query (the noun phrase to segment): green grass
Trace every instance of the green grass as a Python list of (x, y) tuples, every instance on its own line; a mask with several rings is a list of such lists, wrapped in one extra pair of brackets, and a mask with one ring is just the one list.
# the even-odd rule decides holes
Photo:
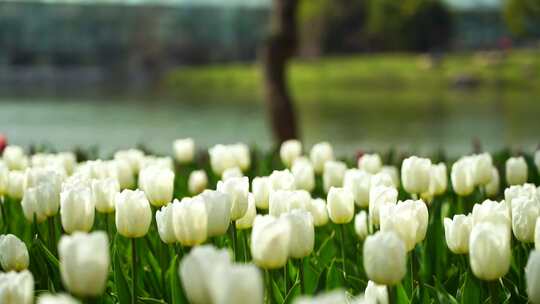
[[(431, 101), (433, 95), (438, 94), (458, 98), (463, 92), (482, 95), (491, 94), (495, 90), (515, 94), (540, 94), (540, 55), (538, 51), (526, 50), (519, 50), (509, 53), (503, 60), (492, 60), (490, 56), (483, 53), (462, 53), (446, 55), (439, 66), (429, 68), (425, 66), (425, 56), (414, 54), (384, 54), (326, 58), (306, 60), (294, 60), (290, 70), (290, 83), (293, 94), (299, 103), (324, 102), (354, 103), (359, 102), (383, 102), (396, 99), (414, 104)], [(262, 78), (258, 64), (252, 64), (229, 64), (182, 68), (171, 72), (165, 77), (163, 88), (179, 98), (193, 98), (214, 101), (240, 101), (251, 102), (262, 98)], [(460, 90), (453, 88), (453, 83), (461, 76), (467, 76), (478, 80), (478, 87)]]

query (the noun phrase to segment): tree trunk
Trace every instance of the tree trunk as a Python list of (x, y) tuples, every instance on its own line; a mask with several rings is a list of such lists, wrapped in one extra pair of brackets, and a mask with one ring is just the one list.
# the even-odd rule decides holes
[(288, 61), (295, 54), (297, 46), (297, 38), (296, 15), (299, 0), (273, 0), (271, 27), (270, 34), (262, 51), (263, 69), (264, 77), (265, 97), (269, 112), (274, 137), (277, 142), (280, 143), (288, 139), (297, 138), (298, 134), (295, 113), (292, 98), (289, 93), (286, 74)]

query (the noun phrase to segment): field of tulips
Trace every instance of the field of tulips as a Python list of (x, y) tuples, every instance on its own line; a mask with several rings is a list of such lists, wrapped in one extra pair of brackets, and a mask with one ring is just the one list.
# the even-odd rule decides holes
[(540, 303), (540, 186), (540, 153), (484, 152), (451, 159), (440, 153), (423, 158), (391, 150), (383, 154), (360, 153), (355, 157), (338, 158), (330, 143), (322, 142), (308, 148), (295, 140), (286, 141), (274, 152), (262, 152), (242, 144), (216, 145), (205, 151), (198, 149), (192, 139), (179, 139), (172, 144), (171, 156), (156, 156), (143, 149), (120, 150), (106, 160), (89, 159), (84, 153), (36, 151), (29, 152), (18, 146), (5, 146), (0, 163), (1, 232), (0, 239), (0, 304), (139, 303), (203, 304), (364, 303)]

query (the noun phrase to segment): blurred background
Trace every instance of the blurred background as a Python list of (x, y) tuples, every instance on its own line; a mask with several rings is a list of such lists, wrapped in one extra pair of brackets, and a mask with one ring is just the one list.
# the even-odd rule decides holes
[(57, 150), (96, 147), (103, 156), (112, 151), (141, 144), (158, 153), (168, 153), (174, 138), (193, 137), (202, 146), (242, 141), (266, 150), (285, 138), (300, 136), (308, 146), (320, 140), (332, 141), (340, 154), (394, 148), (418, 153), (443, 149), (452, 155), (471, 152), (471, 142), (479, 142), (487, 151), (505, 148), (534, 149), (540, 140), (540, 0), (110, 0), (0, 0), (0, 131), (10, 144), (53, 147)]

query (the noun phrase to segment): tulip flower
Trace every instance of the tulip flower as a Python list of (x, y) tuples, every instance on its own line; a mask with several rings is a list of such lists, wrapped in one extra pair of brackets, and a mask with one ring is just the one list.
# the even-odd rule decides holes
[(424, 239), (427, 229), (428, 211), (424, 203), (421, 201), (408, 200), (397, 204), (384, 204), (380, 210), (380, 223), (381, 231), (393, 231), (404, 241), (407, 251), (414, 249), (415, 245)]
[(127, 238), (137, 238), (145, 236), (148, 232), (152, 218), (152, 213), (150, 205), (143, 191), (137, 190), (123, 190), (122, 192), (117, 194), (115, 199), (116, 205), (116, 215), (115, 213), (116, 226), (119, 234)]
[(290, 200), (293, 195), (294, 191), (278, 190), (276, 191), (272, 191), (269, 196), (269, 214), (275, 216), (279, 216), (284, 213), (288, 212), (290, 209)]
[(342, 188), (331, 187), (328, 193), (327, 200), (327, 206), (329, 218), (336, 224), (345, 224), (349, 222), (353, 219), (354, 215), (354, 199), (352, 194), (348, 189)]
[(225, 181), (219, 181), (217, 185), (217, 190), (221, 192), (226, 193), (231, 196), (231, 220), (235, 221), (240, 218), (243, 217), (247, 210), (248, 206), (249, 178), (245, 177), (240, 177), (238, 178), (232, 178)]
[(510, 239), (510, 232), (509, 227), (503, 224), (496, 224), (486, 222), (474, 225), (472, 229), (469, 242), (469, 246), (470, 266), (475, 276), (482, 280), (490, 281), (499, 279), (507, 273), (510, 267), (511, 256)]
[(367, 212), (363, 210), (361, 210), (355, 217), (354, 228), (355, 226), (355, 231), (358, 237), (362, 240), (363, 240), (367, 237), (368, 233)]
[(311, 199), (309, 203), (306, 206), (306, 210), (312, 215), (315, 227), (325, 226), (328, 222), (328, 213), (326, 203), (324, 199), (318, 198), (314, 198), (316, 199)]
[(516, 185), (523, 184), (527, 182), (528, 174), (528, 169), (526, 161), (523, 157), (511, 157), (506, 162), (506, 176), (507, 184), (512, 185)]
[(174, 154), (176, 159), (179, 163), (184, 164), (192, 162), (194, 158), (195, 152), (195, 144), (193, 139), (191, 138), (187, 138), (183, 139), (178, 139), (173, 142), (173, 146)]
[(472, 159), (468, 157), (460, 159), (452, 165), (451, 176), (451, 180), (453, 189), (458, 195), (462, 196), (466, 196), (471, 194), (474, 190), (475, 182), (472, 164)]
[(396, 189), (392, 187), (382, 186), (378, 186), (370, 189), (369, 202), (369, 214), (371, 222), (376, 225), (379, 225), (380, 219), (380, 210), (381, 206), (388, 204), (397, 204), (397, 199), (398, 193)]
[(8, 175), (8, 179), (7, 190), (6, 192), (8, 196), (14, 199), (21, 199), (25, 190), (24, 185), (25, 176), (23, 172), (19, 171), (10, 171)]
[(257, 215), (254, 221), (251, 237), (251, 251), (254, 263), (258, 266), (265, 269), (273, 269), (282, 267), (286, 264), (289, 254), (289, 252), (291, 229), (289, 221), (283, 218), (277, 218), (270, 215), (260, 216), (262, 215)]
[(222, 180), (224, 181), (231, 178), (237, 178), (242, 177), (244, 176), (240, 168), (236, 167), (231, 167), (233, 168), (228, 168), (223, 172), (222, 176)]
[(138, 174), (139, 171), (144, 158), (144, 152), (141, 151), (137, 149), (131, 149), (127, 150), (117, 151), (114, 156), (115, 161), (116, 160), (123, 160), (128, 162), (131, 170), (134, 174)]
[(218, 266), (211, 277), (211, 286), (210, 290), (212, 301), (211, 303), (229, 304), (244, 303), (248, 299), (249, 303), (256, 304), (263, 304), (264, 300), (264, 288), (262, 276), (259, 269), (253, 265), (238, 265), (223, 264), (220, 268)]
[(269, 177), (255, 177), (252, 182), (252, 190), (255, 202), (257, 208), (264, 209), (269, 209), (269, 195), (272, 190), (272, 183)]
[(385, 186), (390, 187), (397, 188), (398, 183), (395, 182), (390, 174), (386, 172), (381, 172), (371, 175), (370, 182), (370, 187)]
[[(379, 285), (372, 281), (368, 281), (367, 287), (366, 288), (364, 292), (365, 298), (371, 301), (375, 304), (379, 303), (380, 304), (389, 304), (389, 297), (387, 287), (384, 285)], [(371, 302), (366, 302), (369, 303)]]
[(193, 248), (181, 261), (178, 269), (183, 288), (190, 303), (195, 304), (203, 304), (212, 303), (212, 290), (221, 286), (217, 285), (213, 285), (212, 278), (216, 269), (229, 265), (232, 261), (228, 251), (224, 249), (219, 250), (212, 246), (208, 245), (204, 245)]
[(499, 192), (500, 184), (500, 179), (498, 170), (494, 167), (492, 169), (492, 176), (490, 181), (487, 185), (486, 183), (485, 189), (487, 197), (492, 197), (490, 198), (496, 197)]
[(208, 151), (210, 159), (211, 166), (213, 171), (216, 175), (221, 176), (224, 171), (228, 168), (231, 168), (237, 166), (237, 162), (235, 156), (229, 147), (225, 145), (216, 145), (211, 148)]
[(180, 202), (175, 199), (173, 203), (173, 226), (176, 238), (182, 245), (191, 247), (203, 243), (207, 238), (208, 216), (206, 210), (204, 198), (199, 197), (195, 197), (193, 198), (185, 198)]
[(236, 228), (242, 230), (251, 228), (256, 215), (256, 207), (253, 194), (249, 193), (248, 196), (248, 207), (247, 211), (242, 218), (238, 219), (236, 222)]
[(25, 244), (18, 238), (15, 235), (9, 234), (5, 235), (0, 235), (0, 265), (4, 271), (21, 271), (27, 269), (29, 265), (29, 256), (27, 248)]
[(37, 300), (37, 304), (82, 304), (78, 300), (66, 294), (53, 294), (47, 293), (39, 296)]
[(82, 187), (78, 188), (63, 190), (60, 195), (60, 204), (61, 206), (60, 211), (62, 226), (67, 233), (72, 233), (76, 231), (81, 231), (86, 232), (90, 231), (94, 223), (95, 209), (94, 201), (92, 199), (92, 193), (90, 187)]
[(47, 184), (45, 184), (31, 188), (25, 190), (21, 204), (25, 218), (30, 222), (33, 222), (35, 216), (38, 223), (45, 221), (47, 217), (55, 215), (58, 211), (59, 201), (59, 194)]
[(109, 162), (108, 165), (109, 175), (117, 179), (120, 185), (120, 189), (129, 189), (135, 186), (135, 178), (133, 170), (129, 161), (125, 159), (116, 159)]
[(306, 158), (297, 158), (292, 165), (291, 172), (294, 176), (294, 180), (295, 188), (305, 190), (311, 192), (315, 187), (315, 174), (314, 169), (310, 161)]
[(34, 299), (34, 280), (32, 275), (30, 271), (26, 270), (20, 272), (14, 272), (0, 273), (0, 303), (5, 304), (32, 304)]
[(510, 230), (511, 222), (510, 210), (506, 201), (497, 202), (489, 200), (485, 200), (482, 204), (475, 204), (473, 208), (472, 214), (473, 220), (473, 226), (483, 222), (490, 222), (496, 224), (505, 224)]
[(534, 242), (535, 227), (537, 219), (540, 215), (540, 203), (536, 198), (528, 198), (523, 196), (515, 198), (511, 202), (512, 229), (515, 236), (519, 241), (530, 243)]
[(296, 209), (280, 216), (289, 221), (291, 236), (290, 234), (289, 256), (296, 259), (300, 259), (309, 255), (313, 250), (314, 246), (315, 234), (313, 222), (313, 219), (310, 213), (304, 210)]
[(364, 243), (363, 254), (364, 267), (368, 278), (378, 284), (393, 286), (399, 283), (403, 278), (407, 272), (406, 263), (407, 256), (404, 242), (400, 238), (395, 232), (390, 231), (386, 232), (380, 231), (367, 237)]
[(442, 194), (446, 191), (447, 187), (447, 169), (445, 163), (440, 163), (435, 165), (435, 164), (431, 166), (430, 173), (430, 179), (429, 192), (434, 195), (438, 195)]
[(459, 214), (458, 215), (454, 215), (453, 219), (447, 218), (444, 219), (445, 238), (448, 247), (453, 253), (458, 254), (467, 254), (469, 251), (469, 239), (472, 228), (472, 214), (467, 215)]
[(397, 167), (393, 166), (383, 166), (381, 170), (381, 173), (385, 173), (390, 176), (394, 184), (394, 187), (399, 187), (400, 183), (399, 176), (399, 172)]
[(287, 167), (291, 167), (295, 160), (296, 159), (301, 156), (302, 152), (302, 146), (301, 142), (295, 139), (291, 139), (291, 140), (284, 141), (281, 145), (280, 150), (280, 157), (283, 164)]
[(413, 156), (404, 160), (402, 164), (401, 173), (402, 180), (403, 186), (406, 191), (411, 194), (420, 194), (429, 191), (431, 163), (430, 159)]
[(172, 201), (174, 186), (174, 172), (168, 169), (165, 169), (154, 166), (150, 166), (141, 170), (139, 176), (139, 184), (141, 189), (145, 192), (146, 196), (151, 204), (156, 207), (162, 206)]
[(472, 156), (472, 165), (473, 177), (475, 185), (478, 185), (482, 186), (486, 185), (490, 182), (492, 175), (491, 171), (493, 167), (493, 163), (491, 155), (488, 153), (483, 153)]
[(120, 186), (117, 179), (110, 177), (102, 179), (95, 179), (91, 181), (92, 199), (95, 205), (97, 211), (103, 213), (109, 213), (114, 212), (115, 208), (115, 199), (116, 195), (120, 192)]
[(324, 166), (323, 179), (323, 184), (325, 192), (328, 192), (331, 187), (343, 187), (343, 179), (347, 168), (345, 163), (338, 161), (327, 161)]
[(208, 237), (220, 236), (226, 234), (228, 228), (231, 221), (231, 205), (232, 203), (230, 194), (212, 190), (206, 190), (199, 196), (204, 201), (207, 217), (207, 233)]
[(4, 162), (10, 170), (25, 170), (28, 166), (28, 158), (21, 146), (16, 146), (10, 145), (5, 147), (2, 155)]
[(275, 190), (294, 190), (295, 188), (295, 179), (293, 174), (287, 169), (283, 170), (274, 170), (269, 177), (270, 180), (272, 184), (272, 189)]
[(326, 162), (334, 159), (334, 154), (332, 146), (327, 142), (322, 142), (315, 144), (312, 148), (310, 152), (310, 158), (313, 165), (314, 169), (317, 174), (321, 174), (323, 172), (324, 166)]
[(160, 210), (156, 211), (156, 222), (158, 231), (160, 238), (164, 243), (168, 244), (172, 244), (177, 241), (176, 236), (174, 230), (173, 219), (174, 219), (173, 215), (173, 211), (174, 207), (172, 203), (161, 207)]
[(525, 274), (527, 286), (527, 294), (530, 302), (534, 304), (540, 303), (540, 250), (533, 250), (530, 254), (528, 260), (525, 270)]
[(345, 172), (344, 181), (344, 188), (348, 189), (354, 196), (355, 204), (360, 207), (367, 207), (369, 204), (369, 196), (371, 179), (371, 175), (363, 170), (355, 169), (350, 169)]
[(229, 147), (234, 157), (236, 162), (236, 166), (240, 168), (243, 171), (247, 171), (245, 170), (249, 169), (251, 163), (249, 147), (246, 145), (242, 143), (239, 143), (231, 145)]
[(195, 170), (190, 173), (188, 180), (188, 190), (190, 194), (195, 195), (200, 193), (204, 191), (206, 188), (208, 184), (208, 178), (206, 172), (203, 170)]
[(375, 174), (379, 172), (382, 168), (382, 161), (380, 155), (376, 154), (363, 154), (358, 160), (358, 168), (367, 172), (371, 174)]
[(108, 237), (104, 231), (97, 231), (89, 234), (77, 232), (70, 236), (65, 235), (59, 240), (58, 248), (61, 277), (65, 287), (73, 294), (83, 297), (97, 297), (104, 293), (108, 275), (110, 262)]
[(535, 248), (538, 250), (540, 250), (540, 218), (538, 219), (537, 219), (535, 227)]

